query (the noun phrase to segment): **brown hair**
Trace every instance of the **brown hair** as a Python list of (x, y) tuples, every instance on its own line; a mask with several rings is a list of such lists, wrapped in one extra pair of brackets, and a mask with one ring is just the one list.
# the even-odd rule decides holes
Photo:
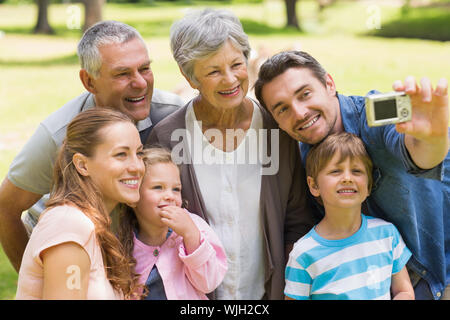
[(263, 107), (267, 109), (262, 97), (262, 92), (263, 86), (272, 81), (276, 77), (282, 74), (290, 68), (305, 68), (311, 70), (314, 76), (326, 87), (327, 73), (325, 70), (317, 60), (307, 53), (303, 51), (285, 51), (277, 54), (266, 60), (260, 67), (257, 80), (254, 86), (255, 96)]
[[(124, 247), (124, 251), (127, 258), (133, 261), (133, 266), (136, 266), (136, 261), (133, 256), (134, 244), (134, 239), (133, 234), (138, 228), (138, 221), (135, 213), (133, 208), (126, 206), (125, 210), (121, 212), (120, 219), (120, 224), (118, 232), (120, 242), (121, 242)], [(173, 161), (171, 156), (171, 152), (164, 148), (158, 147), (151, 147), (144, 150), (144, 163), (147, 170), (149, 166), (161, 163), (171, 163), (175, 165)], [(144, 296), (148, 293), (145, 287), (141, 296)]]
[(339, 163), (350, 157), (350, 159), (360, 159), (363, 163), (368, 176), (368, 189), (370, 192), (373, 183), (372, 172), (373, 165), (370, 156), (369, 156), (361, 139), (352, 133), (344, 132), (329, 135), (320, 143), (313, 146), (309, 152), (306, 159), (306, 175), (311, 177), (316, 181), (318, 174), (329, 162), (336, 153), (340, 155)]
[(79, 153), (87, 157), (93, 156), (97, 146), (102, 143), (104, 136), (100, 133), (103, 128), (119, 122), (132, 122), (129, 117), (117, 111), (110, 109), (97, 107), (85, 111), (76, 116), (68, 125), (66, 137), (59, 151), (54, 168), (52, 193), (49, 200), (46, 204), (48, 208), (68, 204), (75, 205), (93, 222), (95, 229), (95, 235), (100, 246), (107, 277), (115, 290), (123, 293), (126, 298), (132, 298), (138, 278), (134, 271), (133, 265), (124, 253), (123, 247), (111, 229), (111, 223), (110, 214), (105, 207), (102, 194), (89, 176), (84, 176), (79, 173), (72, 161), (74, 154)]

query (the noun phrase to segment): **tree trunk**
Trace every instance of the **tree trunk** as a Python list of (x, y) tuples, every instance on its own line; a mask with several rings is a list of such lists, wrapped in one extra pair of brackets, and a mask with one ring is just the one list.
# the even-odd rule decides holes
[(286, 13), (287, 19), (287, 26), (290, 27), (295, 27), (295, 28), (300, 30), (300, 27), (297, 19), (296, 8), (296, 4), (297, 0), (285, 0)]
[(83, 2), (85, 9), (85, 20), (84, 24), (83, 31), (85, 31), (90, 27), (96, 23), (100, 21), (102, 21), (102, 11), (103, 3), (106, 1), (102, 0), (84, 0), (81, 2)]
[(48, 21), (48, 10), (49, 0), (36, 0), (36, 3), (38, 7), (38, 13), (37, 22), (33, 32), (37, 34), (53, 34), (54, 32)]

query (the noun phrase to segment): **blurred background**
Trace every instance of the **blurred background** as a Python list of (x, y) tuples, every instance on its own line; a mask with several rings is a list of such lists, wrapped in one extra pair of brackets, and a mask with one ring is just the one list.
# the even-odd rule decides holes
[[(0, 178), (5, 177), (12, 160), (42, 120), (55, 110), (84, 91), (78, 76), (79, 66), (76, 54), (76, 46), (85, 28), (100, 20), (118, 20), (134, 26), (142, 34), (149, 48), (156, 88), (177, 92), (187, 101), (193, 93), (180, 73), (171, 55), (169, 44), (169, 32), (171, 24), (192, 8), (217, 7), (229, 9), (239, 17), (248, 36), (253, 50), (249, 66), (251, 81), (255, 77), (259, 65), (268, 57), (280, 51), (290, 49), (304, 50), (316, 57), (333, 77), (339, 92), (349, 95), (364, 95), (372, 89), (391, 91), (393, 81), (412, 75), (418, 79), (427, 75), (435, 85), (441, 76), (450, 79), (450, 0), (219, 0), (215, 1), (191, 0), (81, 0), (0, 0)], [(17, 275), (0, 247), (0, 299), (14, 299), (16, 289)]]

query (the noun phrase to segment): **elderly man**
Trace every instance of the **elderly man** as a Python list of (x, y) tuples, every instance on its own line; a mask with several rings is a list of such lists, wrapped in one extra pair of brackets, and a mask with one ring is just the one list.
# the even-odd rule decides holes
[[(28, 236), (45, 206), (45, 195), (51, 191), (53, 165), (58, 147), (62, 144), (68, 123), (79, 113), (93, 107), (107, 107), (116, 109), (128, 115), (135, 123), (140, 133), (142, 141), (146, 140), (154, 124), (184, 104), (180, 97), (170, 93), (153, 89), (154, 79), (150, 65), (151, 63), (145, 43), (138, 31), (128, 25), (114, 21), (104, 21), (93, 26), (85, 32), (78, 46), (78, 55), (81, 63), (80, 78), (87, 91), (69, 102), (45, 119), (21, 151), (12, 162), (9, 171), (0, 188), (0, 238), (3, 248), (15, 269), (19, 270), (22, 256), (28, 240)], [(22, 212), (30, 208), (25, 216), (21, 219)]]
[(267, 108), (282, 129), (296, 140), (301, 142), (301, 152), (304, 161), (311, 146), (318, 143), (330, 134), (345, 131), (355, 134), (361, 138), (374, 163), (374, 183), (371, 194), (367, 200), (368, 214), (390, 221), (398, 227), (413, 255), (407, 266), (412, 270), (412, 278), (417, 299), (449, 299), (450, 265), (450, 166), (448, 124), (449, 115), (448, 104), (448, 85), (446, 79), (441, 79), (434, 90), (429, 79), (423, 77), (420, 87), (413, 77), (408, 77), (404, 83), (398, 81), (393, 84), (396, 91), (404, 91), (411, 97), (412, 111), (412, 120), (394, 125), (369, 127), (366, 120), (365, 103), (364, 97), (338, 94), (333, 79), (314, 58), (305, 52), (290, 51), (280, 53), (270, 58), (261, 66), (258, 79), (255, 85), (255, 94), (260, 103)]

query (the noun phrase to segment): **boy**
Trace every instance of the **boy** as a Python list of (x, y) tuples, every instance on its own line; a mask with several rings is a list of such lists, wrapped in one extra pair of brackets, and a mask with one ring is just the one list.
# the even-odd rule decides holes
[(361, 205), (369, 194), (372, 184), (372, 163), (361, 140), (355, 135), (345, 132), (331, 135), (311, 149), (306, 160), (306, 171), (308, 185), (313, 196), (319, 197), (325, 208), (325, 217), (306, 235), (297, 242), (290, 254), (286, 270), (286, 281), (285, 294), (287, 299), (390, 299), (392, 294), (393, 299), (414, 299), (414, 291), (405, 266), (411, 255), (397, 230), (391, 223), (361, 214)]

